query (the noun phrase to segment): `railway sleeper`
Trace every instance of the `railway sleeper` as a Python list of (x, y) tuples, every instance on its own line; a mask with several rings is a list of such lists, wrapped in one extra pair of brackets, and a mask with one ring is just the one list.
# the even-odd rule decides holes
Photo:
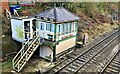
[(74, 64), (73, 62), (73, 65), (78, 67), (83, 63), (79, 63), (75, 62)]
[(120, 67), (120, 64), (116, 63), (112, 63), (111, 65), (113, 66)]
[(119, 72), (115, 70), (108, 67), (107, 70), (111, 70), (109, 71), (115, 73), (117, 72)]
[(70, 73), (74, 73), (76, 71), (74, 69), (70, 68), (66, 68), (64, 69)]
[(79, 60), (74, 61), (79, 64), (83, 64), (83, 62)]
[(105, 70), (105, 72), (103, 73), (110, 74), (111, 74), (111, 71), (109, 70)]
[(82, 56), (79, 58), (83, 60), (83, 61), (88, 59)]
[(61, 67), (57, 67), (52, 70), (55, 72), (57, 72), (60, 68)]
[(115, 68), (116, 68), (120, 69), (120, 66), (110, 65), (111, 66)]
[(74, 69), (74, 70), (78, 68), (79, 66), (75, 64), (71, 64), (70, 66), (69, 64), (69, 68)]
[(113, 60), (116, 62), (119, 62), (120, 64), (120, 57), (118, 61), (118, 59)]
[(118, 71), (120, 68), (116, 67), (110, 65), (109, 68), (113, 69)]
[(77, 59), (81, 62), (86, 62), (86, 59), (80, 58)]

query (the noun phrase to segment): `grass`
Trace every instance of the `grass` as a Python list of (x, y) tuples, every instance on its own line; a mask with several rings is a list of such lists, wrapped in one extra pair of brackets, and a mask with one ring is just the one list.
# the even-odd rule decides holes
[(12, 58), (8, 58), (10, 59), (4, 61), (3, 63), (2, 61), (2, 72), (11, 72), (12, 68)]

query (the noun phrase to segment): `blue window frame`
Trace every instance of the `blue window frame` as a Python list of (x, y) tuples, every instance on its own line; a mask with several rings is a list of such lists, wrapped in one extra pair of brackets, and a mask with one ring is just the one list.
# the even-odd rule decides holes
[(44, 32), (44, 23), (41, 22), (41, 25), (40, 30), (43, 30)]
[(50, 23), (46, 23), (46, 30), (49, 31), (50, 31), (50, 26), (51, 24)]
[(58, 25), (58, 32), (60, 32), (60, 25)]
[(48, 23), (46, 23), (46, 30), (49, 31), (54, 32), (54, 24)]
[(54, 32), (55, 26), (54, 28), (54, 24), (50, 24), (50, 31), (53, 32)]

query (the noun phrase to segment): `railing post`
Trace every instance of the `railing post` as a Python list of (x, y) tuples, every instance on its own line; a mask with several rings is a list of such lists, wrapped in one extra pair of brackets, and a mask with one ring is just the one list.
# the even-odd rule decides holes
[(18, 73), (20, 70), (20, 66), (18, 61)]
[(22, 54), (23, 50), (21, 50), (21, 58), (23, 54), (23, 52)]
[(12, 61), (13, 67), (13, 69), (15, 69), (14, 62), (14, 58)]
[(25, 53), (26, 57), (25, 58), (27, 61), (27, 55), (28, 57), (27, 53)]
[(44, 31), (43, 33), (43, 43), (44, 41)]

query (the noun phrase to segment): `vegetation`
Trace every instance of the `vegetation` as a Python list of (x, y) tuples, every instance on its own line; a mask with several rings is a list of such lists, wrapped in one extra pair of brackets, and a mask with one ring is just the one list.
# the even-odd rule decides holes
[[(74, 13), (80, 17), (79, 24), (80, 22), (79, 26), (78, 37), (78, 41), (82, 40), (82, 37), (84, 33), (88, 33), (89, 37), (89, 39), (90, 41), (99, 35), (101, 35), (101, 34), (109, 31), (114, 28), (118, 27), (118, 22), (114, 21), (111, 20), (112, 16), (112, 13), (116, 11), (118, 7), (118, 3), (108, 2), (110, 3), (106, 2), (98, 2), (100, 3), (94, 2), (61, 2), (63, 3), (59, 2), (55, 2), (57, 3), (51, 2), (37, 2), (35, 6), (27, 7), (22, 7), (22, 11), (27, 10), (30, 12), (30, 16), (34, 15), (43, 11), (47, 9), (48, 9), (52, 8), (56, 6), (56, 7), (60, 7), (62, 6), (67, 9)], [(2, 27), (2, 32), (4, 36), (5, 34), (5, 37), (3, 37), (2, 47), (3, 53), (3, 57), (7, 54), (11, 52), (15, 52), (15, 51), (17, 52), (21, 47), (20, 43), (15, 42), (11, 37), (11, 31), (10, 22), (6, 22), (9, 21), (4, 19), (6, 18), (3, 18), (2, 23), (3, 24)], [(3, 71), (10, 71), (12, 68), (11, 59), (10, 59), (2, 63), (3, 66)]]
[[(47, 9), (48, 9), (52, 8), (56, 6), (57, 7), (63, 7), (78, 15), (81, 18), (79, 22), (80, 23), (79, 28), (80, 26), (79, 31), (79, 39), (77, 40), (81, 40), (82, 36), (81, 38), (81, 33), (82, 35), (83, 31), (88, 33), (90, 33), (88, 34), (92, 36), (89, 38), (93, 38), (98, 35), (100, 35), (98, 34), (103, 32), (104, 31), (100, 32), (99, 33), (99, 29), (97, 34), (96, 32), (95, 35), (93, 35), (95, 30), (96, 30), (98, 25), (102, 25), (103, 23), (107, 23), (112, 24), (110, 23), (117, 24), (119, 23), (115, 23), (112, 21), (111, 20), (113, 13), (115, 13), (116, 12), (118, 7), (118, 3), (116, 2), (41, 2), (43, 3), (37, 2), (36, 5), (37, 6), (32, 8), (35, 8), (31, 11), (31, 15), (32, 13), (33, 15), (37, 13), (39, 13)], [(110, 24), (111, 28), (114, 28), (111, 26)]]

